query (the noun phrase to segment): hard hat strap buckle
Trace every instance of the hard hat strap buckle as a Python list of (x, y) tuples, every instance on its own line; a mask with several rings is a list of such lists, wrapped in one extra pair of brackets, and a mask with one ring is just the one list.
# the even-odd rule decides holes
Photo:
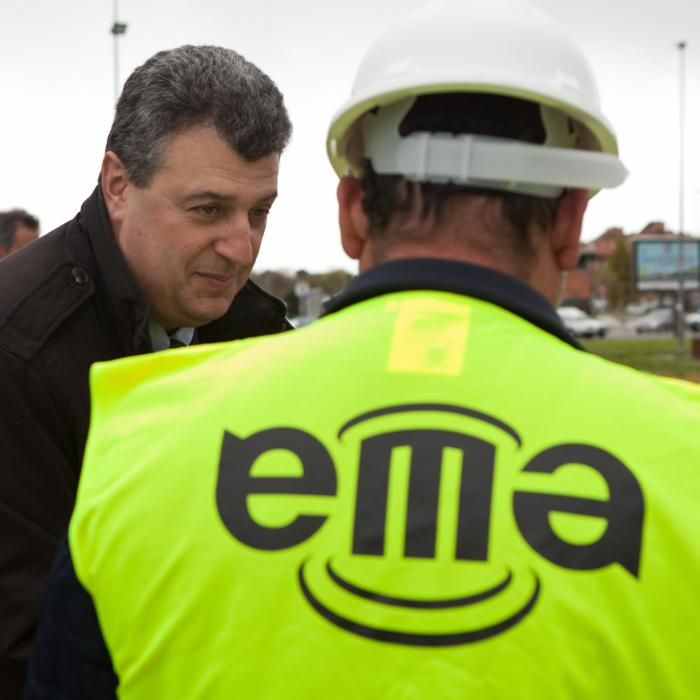
[(376, 173), (402, 175), (407, 179), (418, 182), (450, 183), (552, 198), (558, 197), (565, 188), (597, 189), (618, 186), (626, 178), (627, 172), (620, 160), (614, 155), (571, 148), (560, 148), (483, 135), (418, 132), (405, 136), (400, 136), (399, 127), (403, 118), (413, 104), (413, 97), (382, 108), (375, 114), (367, 114), (363, 122), (364, 156), (370, 160)]

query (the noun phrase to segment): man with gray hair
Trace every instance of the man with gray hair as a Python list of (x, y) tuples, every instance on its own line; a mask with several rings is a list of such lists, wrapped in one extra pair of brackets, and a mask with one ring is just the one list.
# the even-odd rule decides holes
[(0, 264), (0, 439), (4, 448), (0, 487), (0, 684), (3, 699), (20, 696), (46, 576), (72, 510), (90, 415), (88, 376), (92, 363), (174, 347), (276, 333), (289, 328), (283, 304), (248, 281), (276, 195), (279, 160), (292, 131), (281, 93), (269, 77), (233, 50), (210, 46), (185, 46), (156, 54), (133, 72), (125, 84), (107, 142), (98, 185), (75, 218), (39, 240), (36, 244)]
[(39, 235), (39, 220), (24, 210), (18, 208), (3, 212), (0, 212), (0, 259), (4, 258), (22, 248), (37, 239)]

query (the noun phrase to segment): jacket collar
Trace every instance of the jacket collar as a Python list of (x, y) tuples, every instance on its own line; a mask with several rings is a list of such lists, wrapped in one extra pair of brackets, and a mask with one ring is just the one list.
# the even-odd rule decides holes
[(101, 299), (111, 307), (112, 315), (111, 320), (119, 337), (123, 352), (127, 354), (151, 352), (152, 348), (148, 328), (148, 309), (146, 299), (136, 283), (116, 242), (99, 184), (88, 199), (83, 203), (78, 218), (78, 224), (89, 240), (92, 254), (98, 268), (94, 281)]
[[(77, 221), (90, 240), (93, 255), (99, 269), (96, 282), (103, 298), (108, 299), (112, 307), (113, 319), (125, 352), (129, 354), (152, 351), (148, 325), (148, 303), (133, 277), (115, 239), (101, 189), (99, 184), (90, 197), (84, 202)], [(233, 340), (279, 332), (292, 328), (286, 318), (286, 307), (282, 301), (264, 291), (249, 280), (235, 298), (230, 308), (223, 317), (196, 329), (196, 342), (214, 342)]]
[(572, 337), (549, 302), (530, 286), (512, 277), (488, 268), (468, 263), (429, 258), (416, 258), (387, 262), (372, 268), (350, 282), (346, 289), (328, 303), (325, 314), (330, 314), (346, 307), (377, 296), (403, 291), (418, 290), (441, 291), (465, 295), (495, 304), (521, 317), (576, 348), (583, 350), (582, 346)]

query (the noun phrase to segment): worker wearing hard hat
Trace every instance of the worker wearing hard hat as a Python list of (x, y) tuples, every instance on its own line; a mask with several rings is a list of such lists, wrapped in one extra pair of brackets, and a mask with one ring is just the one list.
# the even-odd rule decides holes
[(384, 698), (691, 698), (700, 686), (696, 639), (700, 624), (700, 516), (700, 392), (693, 386), (637, 373), (585, 353), (568, 334), (553, 311), (563, 273), (575, 266), (582, 219), (590, 194), (625, 180), (614, 133), (600, 112), (595, 83), (584, 56), (559, 28), (523, 1), (438, 2), (400, 21), (371, 48), (360, 68), (352, 95), (331, 123), (327, 149), (337, 174), (342, 245), (360, 263), (360, 275), (315, 324), (287, 336), (212, 346), (101, 365), (92, 372), (93, 422), (68, 546), (56, 566), (30, 679), (30, 698), (120, 698)]

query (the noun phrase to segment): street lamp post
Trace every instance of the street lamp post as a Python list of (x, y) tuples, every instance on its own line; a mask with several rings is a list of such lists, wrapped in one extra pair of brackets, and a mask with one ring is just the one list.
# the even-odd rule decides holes
[(685, 50), (687, 45), (685, 41), (680, 41), (677, 45), (679, 52), (679, 122), (680, 133), (679, 140), (680, 145), (679, 152), (679, 238), (677, 266), (678, 270), (678, 287), (676, 325), (678, 351), (682, 353), (684, 349), (685, 333), (684, 302), (684, 243), (683, 239), (684, 229), (684, 220), (685, 152)]
[(113, 23), (111, 29), (111, 33), (113, 37), (114, 89), (114, 99), (116, 104), (120, 92), (119, 69), (119, 37), (127, 32), (127, 24), (119, 21), (118, 17), (119, 13), (118, 0), (113, 0)]

